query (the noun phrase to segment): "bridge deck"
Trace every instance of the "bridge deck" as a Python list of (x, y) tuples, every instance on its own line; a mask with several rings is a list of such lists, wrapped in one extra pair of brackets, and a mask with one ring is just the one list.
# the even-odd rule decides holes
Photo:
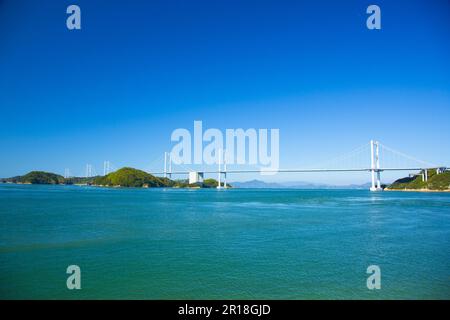
[[(389, 171), (414, 171), (429, 170), (436, 169), (435, 167), (431, 168), (425, 168), (416, 167), (412, 168), (382, 168), (378, 169), (366, 168), (335, 169), (277, 169), (279, 170), (273, 169), (267, 170), (261, 169), (235, 170), (231, 170), (223, 171), (215, 170), (197, 171), (202, 173), (211, 174), (225, 173), (229, 174), (250, 173), (303, 173), (326, 172), (369, 172), (373, 170), (376, 172)], [(181, 171), (167, 172), (167, 174), (188, 174), (196, 169), (191, 171)], [(161, 175), (165, 172), (150, 172), (150, 174), (157, 175)]]

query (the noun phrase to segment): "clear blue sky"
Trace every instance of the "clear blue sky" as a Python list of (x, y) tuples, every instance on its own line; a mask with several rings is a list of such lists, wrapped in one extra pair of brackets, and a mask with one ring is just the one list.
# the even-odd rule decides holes
[[(171, 147), (170, 134), (176, 128), (192, 128), (193, 120), (203, 120), (204, 126), (218, 128), (280, 128), (280, 167), (292, 167), (323, 160), (374, 139), (425, 160), (450, 165), (450, 5), (448, 1), (264, 1), (235, 0), (221, 1), (83, 1), (30, 1), (0, 0), (0, 177), (17, 175), (36, 169), (62, 173), (69, 167), (74, 174), (83, 175), (85, 163), (92, 163), (99, 173), (104, 160), (108, 159), (117, 167), (157, 168), (163, 165), (150, 163)], [(66, 7), (77, 3), (82, 9), (82, 31), (69, 31), (66, 27)], [(366, 27), (366, 7), (371, 4), (380, 5), (382, 13), (382, 30), (369, 31)], [(298, 176), (290, 180), (310, 180), (314, 178)], [(336, 175), (335, 182), (350, 183)], [(362, 176), (359, 182), (367, 182), (368, 176)], [(278, 175), (272, 179), (289, 180)]]

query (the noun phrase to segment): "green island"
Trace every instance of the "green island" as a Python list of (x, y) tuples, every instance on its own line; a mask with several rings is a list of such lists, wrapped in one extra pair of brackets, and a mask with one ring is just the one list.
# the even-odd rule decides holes
[(427, 173), (428, 178), (426, 182), (422, 177), (422, 174), (415, 175), (408, 177), (402, 178), (397, 180), (390, 185), (384, 190), (391, 191), (450, 191), (450, 171), (445, 171), (438, 174), (436, 169), (428, 169), (426, 173)]
[[(75, 177), (65, 178), (60, 175), (48, 172), (40, 171), (32, 171), (22, 176), (17, 176), (9, 178), (1, 178), (0, 182), (5, 183), (30, 184), (50, 184), (73, 185), (88, 185), (106, 187), (125, 187), (148, 188), (215, 188), (219, 185), (216, 179), (206, 179), (202, 182), (190, 184), (188, 180), (172, 180), (168, 178), (157, 177), (144, 171), (128, 167), (124, 167), (105, 176), (85, 177)], [(226, 187), (232, 187), (228, 183)]]

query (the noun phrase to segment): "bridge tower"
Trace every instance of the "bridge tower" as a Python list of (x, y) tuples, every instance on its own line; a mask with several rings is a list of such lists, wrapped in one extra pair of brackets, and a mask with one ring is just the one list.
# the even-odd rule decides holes
[[(172, 177), (172, 161), (171, 152), (164, 152), (164, 178), (168, 178), (171, 179)], [(168, 166), (168, 170), (167, 168)]]
[[(226, 156), (227, 158), (226, 150), (219, 149), (218, 152), (218, 184), (217, 189), (227, 188), (227, 163)], [(222, 184), (222, 173), (224, 179)], [(222, 159), (223, 161), (223, 170), (222, 167)]]
[(167, 152), (164, 152), (164, 178), (167, 178)]
[(224, 187), (226, 190), (227, 186), (227, 153), (225, 149), (224, 151)]
[(169, 179), (172, 179), (172, 153), (170, 153), (172, 152), (168, 153), (169, 163), (169, 170), (168, 175)]
[(92, 165), (90, 164), (86, 164), (86, 177), (88, 178), (93, 176), (92, 174), (93, 170), (92, 169)]
[(110, 172), (110, 161), (106, 160), (105, 162), (104, 160), (103, 167), (103, 175), (105, 176), (109, 174)]
[(371, 184), (370, 191), (382, 191), (381, 184), (381, 176), (379, 156), (379, 142), (377, 141), (372, 140), (370, 141), (371, 151)]
[(219, 149), (218, 152), (218, 184), (217, 189), (221, 189), (222, 188), (221, 181), (221, 177), (222, 173), (221, 170), (222, 154), (222, 149)]

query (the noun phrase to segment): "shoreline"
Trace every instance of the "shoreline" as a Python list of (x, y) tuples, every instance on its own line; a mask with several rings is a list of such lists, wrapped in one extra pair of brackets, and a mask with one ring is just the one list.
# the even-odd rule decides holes
[[(0, 182), (0, 184), (27, 185), (40, 185), (63, 186), (87, 186), (99, 188), (112, 189), (118, 188), (123, 189), (131, 188), (144, 189), (162, 189), (166, 188), (173, 189), (216, 189), (214, 188), (203, 188), (198, 186), (194, 187), (181, 187), (177, 186), (169, 187), (148, 187), (144, 186), (140, 187), (125, 187), (118, 185), (110, 186), (106, 185), (84, 184), (39, 184), (16, 182)], [(390, 189), (386, 188), (382, 191), (393, 192), (397, 191), (402, 192), (411, 192), (434, 193), (450, 193), (450, 189), (439, 190), (435, 189)], [(307, 188), (303, 189), (295, 188), (277, 188), (275, 189), (301, 190), (322, 190), (320, 188), (313, 188), (309, 189)], [(324, 188), (323, 190), (363, 190), (365, 189), (329, 188)], [(246, 188), (238, 188), (230, 186), (229, 189), (248, 189)], [(271, 188), (248, 188), (251, 189), (273, 189)]]
[[(92, 187), (110, 189), (138, 189), (215, 189), (215, 187), (208, 188), (199, 186), (191, 187), (168, 186), (156, 187), (140, 186), (142, 187), (126, 187), (118, 185), (110, 185), (112, 186), (107, 185), (85, 184), (79, 184), (49, 183), (34, 183), (24, 182), (26, 183), (20, 182), (0, 182), (0, 184), (17, 185), (32, 185), (55, 186), (67, 186), (88, 187)], [(232, 187), (230, 186), (226, 189), (231, 189)]]
[(442, 193), (446, 193), (450, 192), (450, 189), (443, 190), (429, 189), (384, 189), (383, 191), (393, 192), (397, 191), (404, 192), (425, 192), (425, 193), (429, 192)]

